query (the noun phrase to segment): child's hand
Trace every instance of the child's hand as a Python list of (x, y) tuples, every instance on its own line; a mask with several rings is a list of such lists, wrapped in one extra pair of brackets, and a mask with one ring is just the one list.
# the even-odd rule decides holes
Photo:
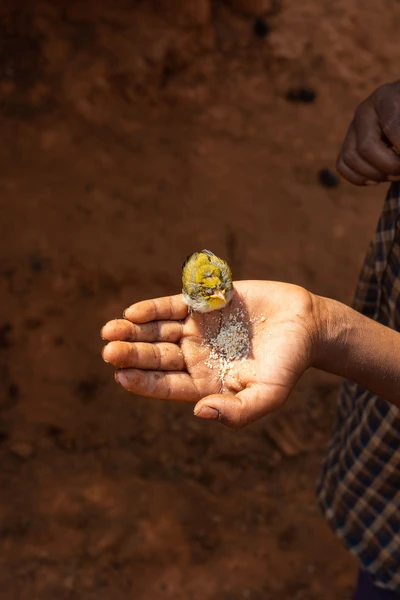
[[(187, 319), (188, 309), (179, 295), (140, 302), (125, 310), (125, 319), (110, 321), (102, 329), (102, 337), (110, 342), (103, 349), (103, 358), (118, 368), (115, 379), (128, 391), (148, 397), (170, 400), (196, 402), (195, 412), (199, 417), (218, 420), (231, 427), (242, 427), (274, 410), (283, 404), (299, 378), (313, 362), (316, 352), (318, 326), (315, 322), (313, 296), (302, 288), (285, 283), (254, 281), (235, 283), (235, 296), (227, 309), (205, 314), (195, 313)], [(223, 384), (218, 368), (210, 369), (209, 348), (205, 344), (206, 336), (215, 335), (224, 321), (240, 309), (249, 323), (251, 334), (251, 346), (248, 359), (234, 362), (232, 370), (227, 372)]]
[(380, 87), (357, 107), (353, 120), (349, 128), (337, 161), (337, 169), (341, 175), (351, 183), (358, 185), (371, 185), (380, 182), (400, 180), (400, 158), (396, 153), (400, 153), (400, 80)]

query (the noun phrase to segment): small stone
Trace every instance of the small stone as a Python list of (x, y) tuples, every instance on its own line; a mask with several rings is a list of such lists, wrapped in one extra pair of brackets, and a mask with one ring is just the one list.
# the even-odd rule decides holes
[(253, 25), (253, 33), (256, 37), (260, 38), (264, 38), (269, 34), (270, 30), (268, 23), (261, 17), (257, 17), (254, 22)]
[(21, 441), (15, 442), (10, 444), (9, 449), (12, 454), (18, 458), (22, 460), (27, 460), (33, 456), (34, 450), (33, 445), (28, 442)]
[(311, 103), (315, 101), (317, 94), (312, 88), (300, 87), (298, 88), (290, 88), (286, 93), (286, 99), (291, 102), (304, 103)]
[(326, 168), (319, 170), (318, 175), (319, 183), (323, 186), (329, 188), (334, 188), (338, 187), (339, 183), (339, 179), (333, 172)]

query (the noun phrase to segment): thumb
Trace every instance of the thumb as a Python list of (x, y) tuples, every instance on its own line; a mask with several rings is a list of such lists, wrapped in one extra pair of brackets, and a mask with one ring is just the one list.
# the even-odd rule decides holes
[(289, 390), (284, 387), (278, 387), (271, 385), (260, 383), (254, 383), (248, 385), (245, 389), (235, 395), (229, 394), (216, 394), (208, 396), (204, 398), (195, 405), (194, 412), (195, 416), (209, 420), (216, 420), (230, 428), (237, 429), (244, 427), (264, 416), (278, 409), (283, 405), (289, 394)]

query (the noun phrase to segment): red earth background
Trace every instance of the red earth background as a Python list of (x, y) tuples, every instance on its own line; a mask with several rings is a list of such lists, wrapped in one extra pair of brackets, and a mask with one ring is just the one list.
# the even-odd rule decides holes
[[(362, 259), (382, 205), (386, 187), (358, 189), (343, 182), (332, 190), (319, 185), (317, 172), (322, 168), (334, 169), (335, 158), (356, 105), (378, 86), (400, 76), (400, 4), (395, 0), (282, 0), (149, 0), (47, 1), (3, 2), (0, 11), (0, 212), (1, 234), (0, 277), (2, 308), (0, 327), (1, 421), (0, 566), (1, 598), (23, 600), (205, 600), (333, 600), (350, 598), (357, 566), (326, 525), (314, 498), (315, 479), (334, 420), (338, 379), (316, 371), (305, 374), (284, 410), (237, 433), (193, 417), (191, 405), (175, 405), (132, 396), (116, 386), (111, 368), (101, 361), (100, 327), (136, 300), (180, 292), (180, 264), (190, 252), (206, 247), (227, 258), (237, 279), (278, 279), (304, 285), (313, 292), (350, 302)], [(318, 97), (310, 104), (287, 102), (286, 91), (293, 86), (313, 87)], [(253, 35), (254, 18), (263, 15), (271, 31), (262, 39)]]

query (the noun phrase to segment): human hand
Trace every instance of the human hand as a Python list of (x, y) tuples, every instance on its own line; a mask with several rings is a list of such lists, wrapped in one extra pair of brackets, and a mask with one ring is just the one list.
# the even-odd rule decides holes
[(356, 110), (337, 160), (337, 169), (340, 174), (351, 183), (358, 185), (372, 185), (382, 182), (400, 181), (400, 119), (400, 80), (380, 87), (358, 106)]
[[(108, 322), (102, 329), (102, 337), (110, 342), (103, 348), (103, 358), (118, 368), (115, 378), (126, 390), (147, 397), (178, 401), (196, 402), (194, 413), (201, 418), (218, 420), (230, 427), (237, 428), (244, 426), (280, 407), (286, 400), (299, 378), (313, 362), (316, 345), (317, 326), (315, 326), (313, 296), (303, 288), (286, 283), (256, 281), (235, 282), (235, 294), (232, 301), (224, 310), (205, 314), (193, 313), (188, 316), (188, 309), (180, 295), (143, 301), (133, 305), (125, 311), (124, 318)], [(211, 368), (212, 359), (207, 339), (217, 334), (222, 324), (238, 312), (242, 314), (250, 331), (251, 342), (249, 356), (242, 360), (234, 361), (222, 379), (219, 368)]]

